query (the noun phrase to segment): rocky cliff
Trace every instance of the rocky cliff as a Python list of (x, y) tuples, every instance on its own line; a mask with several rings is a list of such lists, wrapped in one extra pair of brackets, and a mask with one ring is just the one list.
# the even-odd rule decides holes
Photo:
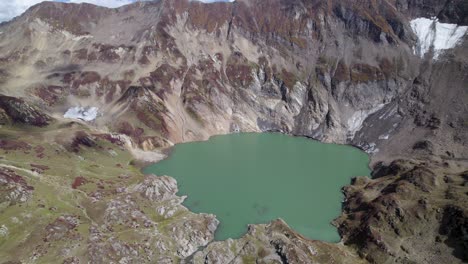
[[(19, 255), (4, 253), (7, 260), (53, 260), (105, 262), (155, 262), (161, 263), (180, 260), (210, 263), (309, 263), (349, 262), (404, 263), (459, 262), (465, 259), (467, 219), (466, 202), (467, 118), (468, 40), (468, 5), (462, 0), (364, 0), (360, 1), (290, 0), (238, 0), (232, 3), (205, 4), (186, 0), (162, 0), (150, 2), (141, 2), (115, 9), (109, 9), (88, 4), (42, 3), (0, 27), (0, 106), (2, 164), (5, 186), (21, 187), (22, 197), (49, 198), (26, 180), (14, 180), (39, 171), (45, 176), (33, 184), (56, 186), (53, 176), (71, 187), (60, 200), (80, 196), (74, 215), (65, 207), (41, 219), (51, 227), (58, 224), (65, 234), (80, 236), (83, 242), (66, 248), (44, 240), (47, 246), (32, 238), (16, 245), (6, 223), (4, 251), (25, 246)], [(305, 239), (291, 230), (281, 221), (251, 228), (241, 240), (212, 243), (192, 256), (199, 248), (210, 242), (217, 223), (213, 217), (185, 212), (175, 196), (175, 183), (165, 178), (142, 178), (127, 155), (116, 151), (125, 149), (138, 159), (156, 160), (161, 157), (156, 151), (176, 143), (204, 139), (216, 134), (274, 131), (331, 142), (356, 145), (372, 155), (373, 179), (358, 179), (345, 190), (344, 214), (336, 221), (343, 239), (341, 244), (335, 245)], [(77, 169), (71, 171), (58, 167), (54, 173), (24, 163), (25, 159), (35, 159), (45, 151), (33, 153), (36, 148), (66, 153)], [(99, 165), (87, 159), (116, 154), (123, 155), (122, 163)], [(170, 208), (157, 209), (157, 214), (138, 208), (166, 202), (171, 196)], [(6, 216), (17, 218), (21, 210), (10, 204), (2, 209)], [(34, 235), (39, 237), (49, 233), (46, 228)], [(112, 177), (125, 177), (127, 169), (133, 176), (118, 180)], [(51, 168), (54, 162), (37, 160)], [(33, 235), (26, 229), (22, 237)], [(141, 235), (150, 229), (151, 237)], [(45, 139), (45, 147), (38, 143)]]

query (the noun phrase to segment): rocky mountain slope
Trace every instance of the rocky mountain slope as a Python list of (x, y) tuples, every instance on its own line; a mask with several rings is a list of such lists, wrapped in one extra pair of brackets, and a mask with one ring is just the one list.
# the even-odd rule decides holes
[[(367, 0), (357, 1), (309, 0), (238, 0), (232, 3), (205, 4), (186, 0), (162, 0), (136, 3), (116, 9), (109, 9), (88, 4), (42, 3), (31, 8), (19, 17), (0, 25), (0, 149), (2, 215), (0, 219), (0, 256), (10, 261), (83, 263), (87, 262), (156, 263), (186, 262), (207, 263), (321, 263), (340, 262), (409, 263), (460, 262), (467, 259), (467, 195), (468, 91), (468, 5), (462, 0)], [(345, 189), (344, 213), (335, 221), (342, 237), (340, 245), (306, 240), (280, 220), (266, 225), (251, 226), (243, 239), (210, 243), (218, 222), (214, 216), (189, 213), (181, 204), (182, 200), (175, 195), (178, 186), (171, 178), (140, 175), (138, 160), (154, 161), (161, 158), (160, 150), (176, 143), (204, 139), (216, 134), (274, 131), (330, 142), (352, 144), (371, 153), (373, 179), (358, 178)], [(57, 192), (57, 198), (46, 190)]]

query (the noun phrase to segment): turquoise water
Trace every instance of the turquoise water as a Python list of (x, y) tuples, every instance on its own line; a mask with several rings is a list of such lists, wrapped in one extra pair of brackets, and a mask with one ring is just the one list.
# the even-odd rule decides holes
[(349, 146), (322, 143), (308, 139), (277, 134), (238, 134), (212, 137), (209, 141), (180, 144), (175, 146), (169, 158), (146, 168), (144, 172), (171, 176), (178, 180), (179, 194), (189, 196), (184, 203), (192, 212), (215, 214), (221, 222), (215, 235), (216, 239), (238, 238), (246, 232), (248, 224), (265, 223), (278, 218), (285, 220), (293, 229), (309, 238), (331, 242), (338, 242), (340, 238), (335, 227), (329, 223), (340, 214), (342, 197), (341, 187), (350, 183), (350, 179), (355, 176), (366, 176), (371, 173), (368, 167), (369, 159), (366, 153)]

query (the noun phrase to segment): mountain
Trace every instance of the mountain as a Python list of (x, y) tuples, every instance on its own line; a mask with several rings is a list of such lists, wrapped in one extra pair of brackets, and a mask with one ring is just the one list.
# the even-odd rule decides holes
[[(87, 262), (164, 263), (183, 261), (201, 263), (329, 263), (333, 261), (343, 263), (456, 263), (467, 259), (467, 199), (468, 117), (466, 84), (468, 79), (468, 4), (462, 0), (341, 0), (238, 0), (232, 3), (205, 3), (185, 0), (162, 0), (150, 2), (140, 2), (114, 9), (85, 4), (45, 2), (32, 7), (22, 15), (0, 26), (0, 117), (1, 127), (0, 192), (5, 224), (0, 228), (2, 255), (5, 260), (77, 263)], [(215, 216), (191, 213), (181, 205), (182, 199), (176, 196), (177, 184), (170, 178), (140, 175), (137, 160), (153, 161), (161, 158), (157, 151), (177, 143), (206, 139), (213, 135), (240, 132), (262, 132), (273, 131), (330, 142), (355, 145), (371, 154), (372, 179), (357, 178), (343, 190), (346, 197), (342, 214), (335, 222), (344, 243), (334, 244), (307, 240), (280, 220), (264, 225), (251, 226), (247, 235), (239, 240), (211, 242), (217, 223)], [(25, 209), (17, 204), (37, 207), (38, 222), (17, 218)], [(32, 229), (21, 229), (11, 220), (29, 223)], [(47, 189), (58, 190), (58, 198), (49, 196)], [(163, 212), (154, 217), (154, 207)], [(103, 159), (102, 165), (92, 162)]]

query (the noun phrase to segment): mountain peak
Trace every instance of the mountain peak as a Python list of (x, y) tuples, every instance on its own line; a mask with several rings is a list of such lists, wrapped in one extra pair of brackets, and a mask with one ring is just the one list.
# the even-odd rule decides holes
[(111, 9), (87, 3), (66, 3), (50, 1), (46, 1), (35, 5), (30, 8), (22, 15), (13, 21), (26, 19), (28, 21), (34, 21), (35, 19), (39, 19), (57, 28), (66, 30), (76, 35), (81, 35), (86, 33), (86, 28), (91, 25), (97, 23), (99, 19), (111, 13)]

